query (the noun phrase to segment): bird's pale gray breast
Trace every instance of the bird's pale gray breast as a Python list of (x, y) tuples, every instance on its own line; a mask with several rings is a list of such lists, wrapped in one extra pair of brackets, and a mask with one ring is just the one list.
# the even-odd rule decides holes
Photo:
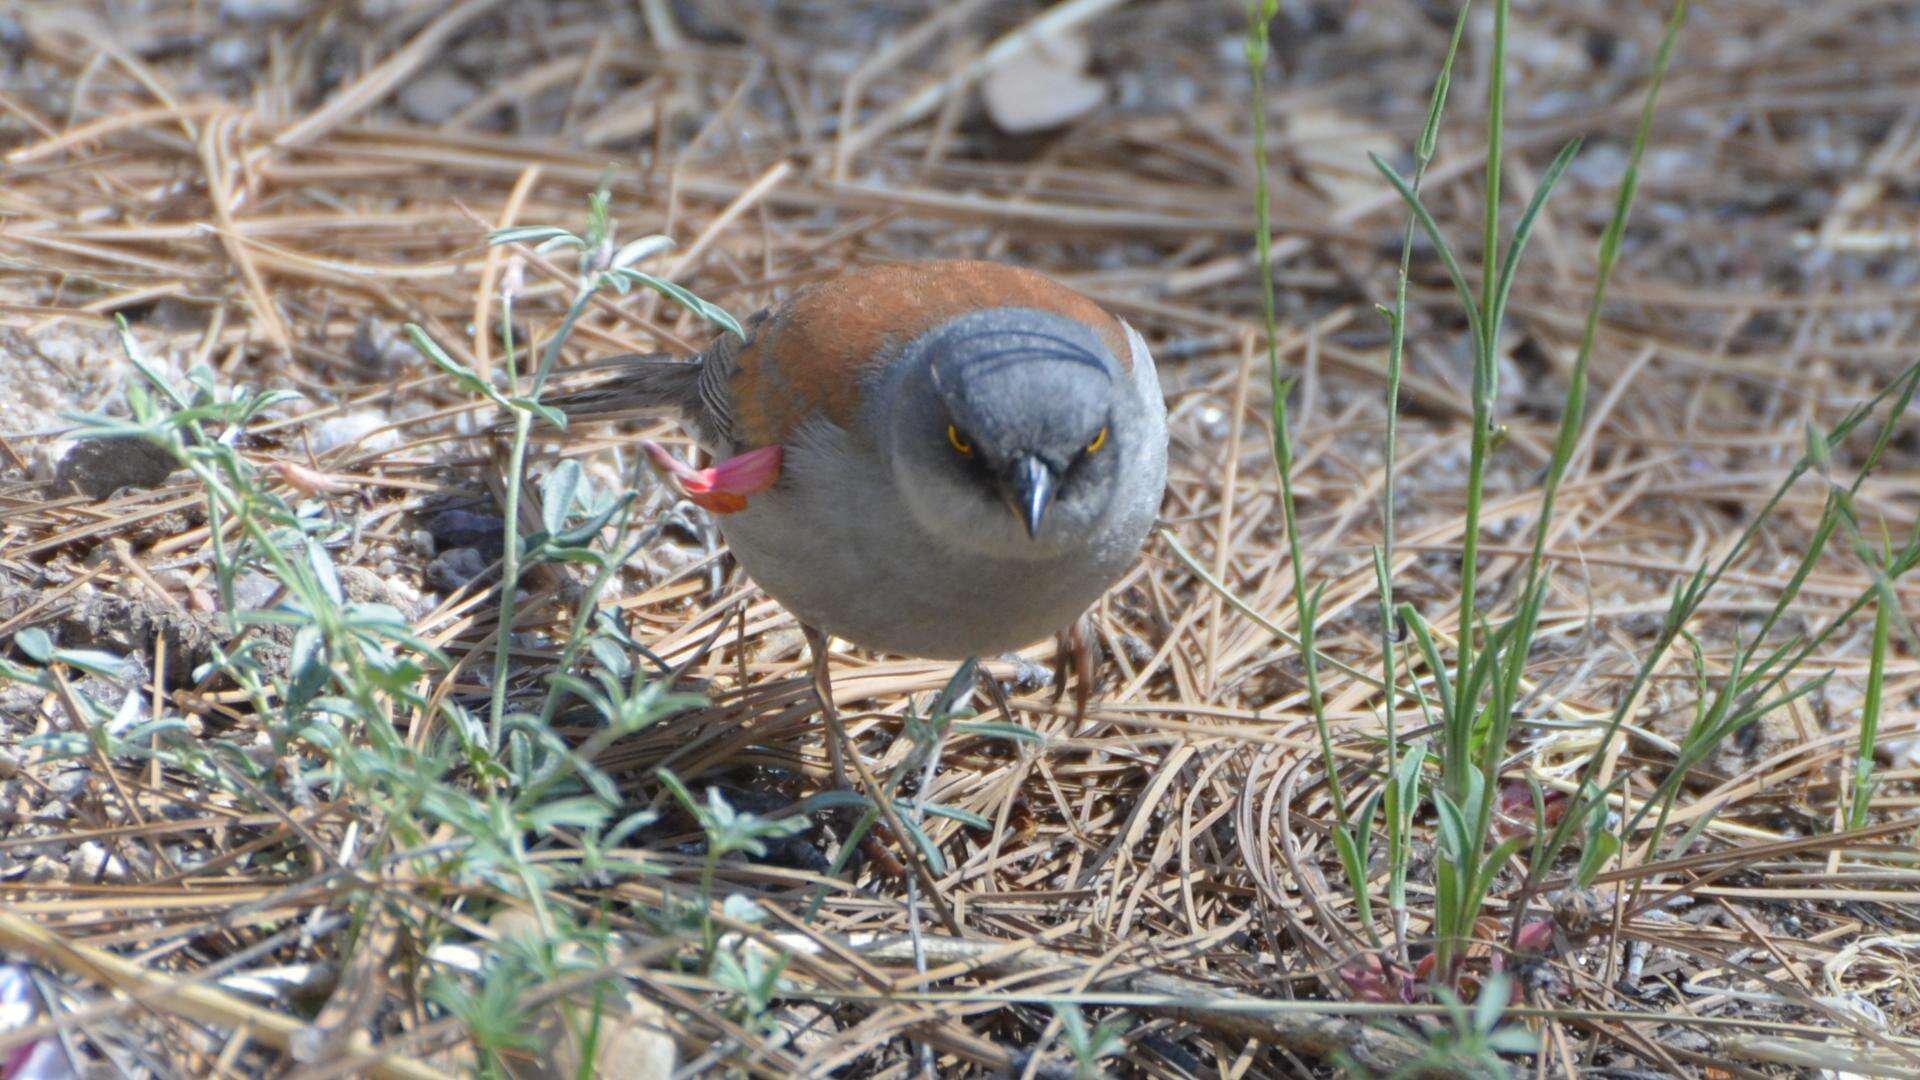
[(1064, 628), (1087, 609), (1133, 563), (1157, 515), (1165, 476), (1165, 422), (1157, 376), (1143, 344), (1136, 344), (1133, 376), (1148, 405), (1146, 429), (1128, 466), (1130, 477), (1103, 528), (1086, 545), (1050, 559), (995, 559), (964, 550), (923, 530), (901, 496), (890, 468), (871, 444), (818, 417), (802, 426), (784, 449), (781, 482), (749, 501), (748, 509), (721, 519), (722, 533), (746, 570), (766, 591), (803, 621), (838, 637), (881, 651), (939, 659), (998, 654), (1027, 646)]
[(748, 573), (771, 595), (804, 622), (862, 646), (886, 652), (940, 659), (996, 654), (1026, 646), (1064, 627), (1086, 609), (1131, 562), (1141, 539), (1116, 536), (1100, 550), (1037, 561), (990, 559), (957, 549), (924, 532), (898, 494), (883, 463), (852, 446), (844, 433), (818, 424), (785, 449), (782, 483), (751, 500), (747, 509), (721, 519), (722, 533)]

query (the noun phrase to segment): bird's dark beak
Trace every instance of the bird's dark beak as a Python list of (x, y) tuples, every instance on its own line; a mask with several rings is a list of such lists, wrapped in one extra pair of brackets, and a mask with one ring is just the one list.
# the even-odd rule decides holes
[(1024, 455), (1016, 459), (1007, 476), (1007, 486), (1010, 502), (1032, 538), (1036, 537), (1045, 514), (1054, 496), (1056, 482), (1052, 469), (1038, 458), (1030, 455)]

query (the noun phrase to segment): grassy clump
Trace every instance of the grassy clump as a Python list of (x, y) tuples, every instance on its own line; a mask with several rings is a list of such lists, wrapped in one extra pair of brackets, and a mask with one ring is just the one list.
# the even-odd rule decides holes
[[(127, 389), (128, 418), (87, 417), (79, 437), (142, 439), (165, 448), (204, 492), (225, 640), (198, 679), (223, 677), (239, 688), (272, 737), (274, 761), (262, 764), (242, 746), (188, 737), (179, 721), (142, 720), (137, 693), (118, 708), (78, 693), (91, 728), (42, 736), (36, 743), (51, 756), (155, 759), (226, 793), (249, 812), (337, 799), (369, 826), (352, 862), (334, 864), (330, 877), (352, 900), (356, 932), (344, 946), (350, 957), (373, 924), (398, 927), (421, 957), (466, 938), (458, 928), (377, 886), (397, 874), (472, 893), (465, 914), (512, 907), (532, 912), (538, 933), (496, 949), (473, 971), (429, 966), (426, 997), (465, 1025), (484, 1072), (531, 1050), (529, 994), (534, 987), (579, 981), (588, 1011), (567, 1013), (590, 1060), (621, 939), (592, 913), (552, 902), (562, 889), (616, 874), (650, 873), (621, 850), (657, 814), (634, 808), (593, 761), (606, 746), (699, 703), (631, 659), (642, 650), (599, 605), (622, 565), (659, 532), (635, 522), (635, 483), (618, 494), (593, 487), (572, 459), (555, 464), (537, 484), (538, 527), (522, 529), (521, 508), (533, 501), (526, 453), (535, 422), (565, 426), (565, 417), (541, 401), (553, 363), (573, 324), (600, 291), (653, 287), (728, 331), (741, 332), (731, 316), (633, 265), (669, 245), (653, 236), (616, 248), (602, 190), (580, 235), (557, 229), (509, 230), (492, 239), (577, 250), (581, 283), (562, 325), (531, 372), (522, 372), (509, 288), (502, 295), (503, 382), (498, 385), (452, 359), (418, 328), (409, 328), (422, 352), (464, 387), (502, 407), (512, 420), (505, 481), (505, 528), (491, 684), (484, 718), (439, 681), (458, 667), (414, 631), (396, 608), (348, 599), (330, 552), (352, 532), (326, 505), (272, 484), (242, 448), (257, 417), (293, 395), (219, 390), (209, 368), (196, 368), (177, 386), (149, 361), (123, 324), (122, 345), (142, 380)], [(689, 969), (712, 974), (729, 1016), (750, 1029), (762, 1029), (780, 964), (717, 932), (715, 862), (730, 853), (765, 854), (765, 842), (806, 828), (805, 816), (763, 817), (731, 808), (716, 790), (699, 802), (677, 778), (661, 776), (705, 836), (707, 856), (697, 895), (649, 916), (664, 934), (687, 942)], [(543, 563), (580, 566), (590, 571), (535, 707), (515, 708), (509, 695), (516, 593), (524, 572)], [(43, 631), (31, 630), (18, 641), (37, 668), (0, 660), (0, 678), (53, 688), (59, 667), (115, 675), (121, 658), (55, 646)], [(586, 703), (602, 722), (583, 744), (571, 746), (551, 725), (564, 701)], [(234, 582), (255, 572), (280, 586), (278, 603), (252, 610), (238, 603)], [(725, 904), (735, 924), (754, 920), (752, 904)], [(285, 663), (268, 645), (285, 644)]]
[[(1575, 782), (1550, 793), (1533, 774), (1517, 769), (1510, 742), (1527, 695), (1525, 676), (1548, 587), (1547, 550), (1558, 495), (1583, 432), (1590, 368), (1607, 287), (1617, 265), (1659, 93), (1688, 5), (1680, 0), (1671, 9), (1612, 214), (1599, 240), (1593, 293), (1568, 383), (1526, 560), (1510, 594), (1492, 593), (1478, 581), (1488, 464), (1499, 449), (1497, 346), (1522, 255), (1544, 203), (1580, 146), (1569, 142), (1546, 167), (1503, 248), (1501, 173), (1509, 3), (1493, 0), (1479, 283), (1421, 198), (1420, 184), (1432, 160), (1466, 10), (1461, 10), (1407, 177), (1376, 156), (1374, 164), (1410, 210), (1392, 307), (1381, 308), (1390, 330), (1387, 364), (1387, 481), (1382, 503), (1382, 541), (1373, 554), (1381, 613), (1383, 765), (1362, 780), (1374, 793), (1356, 808), (1347, 797), (1355, 775), (1336, 753), (1316, 674), (1324, 660), (1313, 646), (1320, 591), (1307, 585), (1295, 508), (1286, 396), (1276, 345), (1264, 151), (1257, 160), (1257, 243), (1265, 297), (1274, 454), (1294, 575), (1298, 635), (1333, 818), (1327, 831), (1354, 901), (1355, 916), (1374, 949), (1393, 952), (1393, 979), (1361, 975), (1348, 980), (1360, 996), (1449, 994), (1469, 973), (1469, 945), (1484, 936), (1483, 913), (1499, 879), (1519, 882), (1506, 898), (1504, 948), (1540, 947), (1545, 926), (1529, 933), (1530, 905), (1548, 887), (1587, 887), (1645, 832), (1635, 864), (1645, 866), (1666, 851), (1683, 852), (1710, 819), (1703, 814), (1670, 843), (1664, 837), (1668, 817), (1689, 771), (1735, 734), (1819, 688), (1824, 676), (1801, 674), (1814, 652), (1870, 602), (1876, 605), (1872, 667), (1846, 820), (1855, 828), (1865, 825), (1888, 636), (1898, 608), (1893, 586), (1920, 558), (1920, 532), (1899, 548), (1862, 541), (1854, 497), (1879, 458), (1920, 381), (1918, 365), (1828, 431), (1809, 431), (1806, 449), (1772, 496), (1718, 559), (1697, 569), (1673, 592), (1660, 631), (1616, 701)], [(1420, 607), (1393, 600), (1394, 470), (1407, 317), (1407, 284), (1415, 229), (1426, 234), (1455, 292), (1472, 341), (1469, 444), (1456, 637), (1450, 644)], [(1749, 550), (1788, 490), (1810, 470), (1828, 478), (1826, 506), (1793, 572), (1756, 632), (1737, 644), (1727, 668), (1710, 679), (1690, 626), (1729, 570)], [(1627, 800), (1620, 776), (1603, 783), (1603, 766), (1662, 657), (1680, 640), (1690, 643), (1701, 678), (1696, 710), (1673, 767), (1654, 790)], [(1775, 634), (1809, 574), (1837, 534), (1848, 538), (1874, 580), (1846, 609), (1808, 633)], [(1408, 837), (1423, 803), (1432, 811), (1438, 847), (1431, 908), (1412, 917), (1407, 909)], [(1261, 76), (1275, 3), (1256, 0), (1249, 8), (1247, 57), (1253, 74), (1255, 143), (1266, 142)], [(1830, 454), (1878, 414), (1877, 440), (1848, 482), (1829, 477)], [(1503, 803), (1522, 806), (1535, 827), (1502, 836), (1495, 823)], [(1420, 710), (1434, 741), (1403, 739), (1399, 715), (1409, 703)], [(1383, 871), (1393, 921), (1383, 934), (1372, 911), (1372, 881)], [(1404, 631), (1415, 652), (1402, 666), (1395, 635)]]

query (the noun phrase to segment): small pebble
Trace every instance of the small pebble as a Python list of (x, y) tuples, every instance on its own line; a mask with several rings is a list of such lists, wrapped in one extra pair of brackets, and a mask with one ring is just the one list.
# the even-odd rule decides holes
[(47, 855), (37, 855), (30, 861), (23, 876), (25, 882), (38, 884), (51, 883), (64, 883), (70, 879), (71, 873), (66, 863)]
[(482, 556), (481, 552), (469, 547), (454, 547), (443, 552), (427, 565), (424, 578), (430, 587), (443, 592), (452, 592), (464, 586), (484, 572), (490, 561)]
[(495, 515), (455, 509), (435, 513), (427, 522), (429, 533), (438, 550), (460, 547), (473, 548), (490, 560), (500, 556), (504, 549), (504, 519)]
[(206, 306), (173, 296), (164, 296), (155, 301), (142, 321), (147, 325), (166, 331), (186, 332), (203, 330), (209, 324), (210, 312)]
[(224, 17), (238, 22), (255, 23), (289, 21), (302, 15), (308, 7), (308, 0), (220, 0), (219, 9)]
[(369, 316), (359, 323), (347, 346), (347, 353), (363, 377), (376, 380), (390, 378), (408, 365), (417, 355), (413, 345), (392, 326)]
[(1225, 410), (1213, 405), (1204, 405), (1196, 411), (1196, 420), (1203, 436), (1210, 442), (1220, 442), (1225, 440), (1231, 432), (1230, 420)]
[(398, 93), (397, 104), (401, 112), (410, 119), (423, 124), (440, 124), (449, 119), (480, 96), (480, 88), (464, 76), (446, 69), (433, 69), (408, 83)]
[(358, 412), (334, 416), (321, 423), (311, 436), (311, 446), (314, 454), (324, 454), (342, 447), (353, 446), (358, 453), (377, 454), (391, 449), (399, 444), (399, 434), (389, 427), (390, 421), (383, 415), (371, 412)]
[(208, 69), (219, 74), (240, 74), (255, 70), (264, 58), (264, 46), (255, 38), (245, 35), (235, 34), (215, 39), (206, 46), (203, 56)]
[(360, 603), (390, 603), (390, 597), (386, 582), (380, 574), (363, 566), (344, 566), (337, 571), (343, 590), (349, 601)]
[(65, 770), (46, 779), (47, 789), (59, 798), (70, 800), (80, 797), (85, 791), (90, 772), (83, 768)]
[(980, 88), (989, 118), (1005, 133), (1019, 135), (1061, 127), (1099, 107), (1108, 98), (1106, 82), (1082, 73), (1090, 54), (1087, 41), (1076, 35), (1059, 35), (1042, 38), (989, 73)]
[(89, 498), (102, 500), (125, 488), (146, 489), (163, 483), (174, 471), (177, 463), (169, 451), (142, 438), (93, 438), (77, 441), (59, 462), (55, 474), (56, 486), (64, 490), (77, 489)]
[(111, 854), (104, 846), (94, 840), (86, 840), (68, 852), (66, 859), (67, 867), (73, 877), (85, 880), (99, 879), (110, 882), (126, 881), (130, 874), (127, 865), (116, 855)]
[(426, 613), (420, 591), (407, 578), (396, 575), (387, 575), (384, 582), (389, 595), (388, 601), (410, 618), (418, 618)]
[(233, 585), (235, 603), (240, 610), (254, 610), (266, 606), (280, 586), (277, 581), (257, 571), (247, 570), (236, 576)]
[[(628, 994), (628, 1015), (609, 1017), (609, 1031), (595, 1056), (593, 1072), (598, 1075), (627, 1077), (631, 1080), (669, 1080), (674, 1075), (677, 1063), (677, 1047), (664, 1012), (658, 1005), (635, 994)], [(576, 1075), (578, 1069), (568, 1069), (564, 1075)]]

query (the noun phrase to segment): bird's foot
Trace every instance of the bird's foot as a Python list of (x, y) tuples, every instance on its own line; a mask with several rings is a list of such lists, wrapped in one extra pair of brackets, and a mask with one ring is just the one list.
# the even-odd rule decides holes
[(1053, 673), (1054, 677), (1053, 703), (1057, 705), (1066, 692), (1069, 682), (1069, 666), (1071, 666), (1076, 721), (1084, 719), (1094, 690), (1094, 669), (1093, 646), (1085, 630), (1084, 619), (1078, 619), (1057, 634)]
[(829, 666), (830, 644), (827, 635), (814, 627), (802, 625), (810, 656), (810, 677), (816, 701), (827, 727), (826, 741), (834, 789), (850, 790), (844, 753), (846, 737), (834, 699)]

